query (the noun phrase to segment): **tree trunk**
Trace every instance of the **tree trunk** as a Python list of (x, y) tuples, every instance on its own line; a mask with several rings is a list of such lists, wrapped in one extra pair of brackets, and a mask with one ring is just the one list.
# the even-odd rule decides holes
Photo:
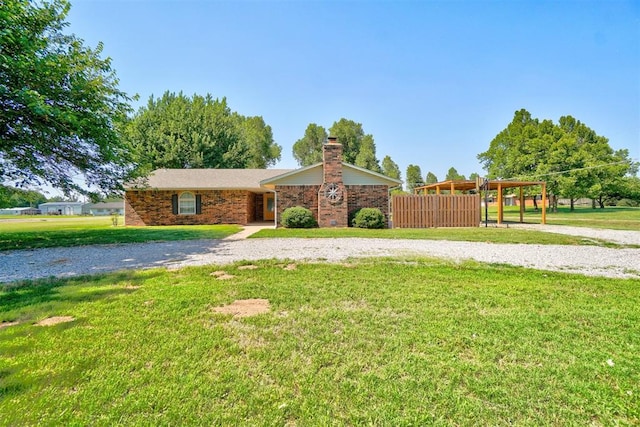
[(598, 199), (598, 204), (599, 202), (600, 209), (604, 209), (605, 205), (604, 207), (604, 202), (603, 197), (601, 194)]
[(571, 198), (570, 199), (570, 211), (574, 211), (574, 205), (575, 199)]
[(594, 199), (592, 199), (592, 209), (596, 209), (596, 200)]
[(539, 210), (538, 209), (537, 202), (537, 196), (535, 195), (533, 195), (533, 203), (535, 211)]

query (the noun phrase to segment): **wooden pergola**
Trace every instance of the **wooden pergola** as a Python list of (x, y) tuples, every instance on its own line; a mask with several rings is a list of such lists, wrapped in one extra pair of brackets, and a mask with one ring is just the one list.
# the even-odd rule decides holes
[[(443, 191), (450, 191), (450, 195), (457, 191), (466, 191), (475, 190), (481, 199), (481, 190), (485, 190), (483, 183), (486, 182), (487, 186), (486, 190), (497, 191), (497, 198), (498, 214), (497, 223), (500, 224), (504, 221), (503, 196), (503, 189), (508, 188), (519, 188), (520, 212), (520, 223), (524, 222), (524, 196), (523, 187), (532, 186), (542, 186), (542, 196), (541, 223), (546, 225), (546, 182), (542, 181), (526, 181), (492, 180), (484, 181), (481, 179), (476, 180), (450, 180), (426, 185), (414, 188), (414, 194), (418, 194), (421, 191), (435, 191), (438, 196)], [(482, 216), (482, 212), (480, 212), (480, 217)]]

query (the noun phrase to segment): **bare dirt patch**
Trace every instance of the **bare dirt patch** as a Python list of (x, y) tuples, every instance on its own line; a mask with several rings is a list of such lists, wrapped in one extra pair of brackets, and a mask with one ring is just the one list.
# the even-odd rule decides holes
[(248, 317), (269, 312), (270, 310), (270, 302), (266, 299), (248, 299), (244, 300), (237, 300), (228, 305), (214, 308), (213, 311), (217, 313), (226, 314), (231, 314), (235, 317)]
[(285, 266), (282, 268), (285, 270), (295, 270), (297, 269), (297, 265), (295, 264), (289, 264)]
[(229, 274), (225, 271), (219, 270), (221, 271), (215, 271), (210, 274), (210, 275), (215, 277), (219, 280), (226, 280), (234, 278), (235, 276)]
[(55, 317), (51, 317), (44, 319), (36, 324), (36, 326), (51, 326), (62, 323), (71, 322), (75, 320), (76, 319), (70, 316), (53, 316)]
[(0, 329), (7, 327), (8, 327), (20, 324), (20, 322), (16, 321), (12, 321), (14, 322), (4, 322), (0, 323)]
[(238, 270), (254, 270), (260, 268), (256, 265), (243, 265), (238, 267)]

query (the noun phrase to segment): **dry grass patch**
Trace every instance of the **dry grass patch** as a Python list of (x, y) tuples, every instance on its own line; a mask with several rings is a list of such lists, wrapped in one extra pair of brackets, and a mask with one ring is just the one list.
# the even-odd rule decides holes
[(210, 274), (212, 276), (219, 280), (226, 280), (234, 278), (235, 276), (229, 274), (225, 271), (221, 270), (217, 271), (215, 271)]
[(228, 305), (214, 308), (213, 311), (222, 314), (230, 314), (236, 317), (248, 317), (270, 312), (270, 302), (266, 299), (246, 299), (244, 300), (237, 300)]
[(251, 265), (243, 265), (238, 267), (238, 270), (255, 270), (259, 268), (257, 265), (249, 264)]
[(52, 326), (57, 324), (71, 322), (75, 320), (75, 318), (71, 316), (55, 316), (44, 319), (36, 324), (36, 326)]
[(13, 321), (11, 322), (1, 322), (0, 325), (0, 329), (8, 327), (13, 326), (20, 324), (20, 322), (18, 321)]

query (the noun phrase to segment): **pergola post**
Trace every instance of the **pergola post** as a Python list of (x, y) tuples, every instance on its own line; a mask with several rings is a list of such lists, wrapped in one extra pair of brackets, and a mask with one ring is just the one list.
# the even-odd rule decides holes
[(455, 191), (455, 185), (453, 181), (451, 181), (450, 186), (450, 194), (453, 195)]
[(542, 182), (542, 216), (541, 220), (542, 224), (546, 224), (546, 182)]
[(523, 223), (524, 214), (525, 206), (524, 207), (525, 203), (523, 188), (524, 187), (520, 186), (519, 198), (520, 202), (520, 223)]
[(503, 221), (503, 200), (502, 187), (502, 183), (498, 182), (497, 192), (498, 202), (498, 209), (497, 224), (501, 224)]

